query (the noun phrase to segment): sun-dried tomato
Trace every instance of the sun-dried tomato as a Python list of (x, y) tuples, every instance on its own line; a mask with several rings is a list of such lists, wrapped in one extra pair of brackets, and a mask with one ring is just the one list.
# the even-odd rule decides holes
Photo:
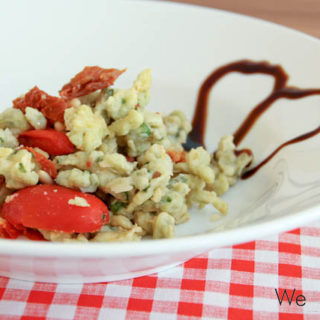
[(48, 95), (47, 93), (41, 90), (36, 86), (32, 89), (27, 93), (26, 93), (24, 97), (20, 97), (14, 100), (13, 101), (13, 107), (21, 110), (25, 112), (26, 107), (31, 107), (37, 109), (42, 112), (47, 119), (52, 123), (57, 121), (64, 122), (64, 118), (63, 117), (65, 109), (68, 108), (67, 103), (61, 98)]
[(49, 174), (52, 178), (56, 178), (57, 176), (57, 170), (53, 162), (45, 157), (44, 155), (39, 152), (37, 152), (34, 148), (30, 147), (23, 147), (23, 149), (25, 149), (30, 152), (31, 152), (35, 159), (41, 167), (42, 170)]
[(47, 95), (44, 91), (40, 90), (36, 85), (35, 87), (25, 94), (24, 97), (19, 97), (14, 100), (13, 101), (13, 107), (21, 110), (25, 112), (26, 107), (31, 107), (40, 110), (46, 105), (46, 101)]
[(111, 86), (114, 82), (126, 69), (122, 70), (114, 69), (104, 69), (97, 66), (86, 66), (82, 71), (77, 74), (71, 79), (69, 83), (65, 84), (59, 92), (61, 97), (66, 100), (86, 95), (95, 91), (99, 89), (103, 89)]
[(176, 163), (185, 162), (186, 160), (186, 155), (185, 151), (180, 151), (170, 150), (165, 151), (167, 152), (167, 153), (170, 157), (174, 163)]

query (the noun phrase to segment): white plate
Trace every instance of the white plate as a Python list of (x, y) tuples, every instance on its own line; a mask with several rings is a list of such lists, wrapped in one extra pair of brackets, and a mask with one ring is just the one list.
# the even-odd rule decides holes
[[(128, 72), (118, 81), (117, 86), (127, 85), (133, 80), (137, 72), (146, 67), (153, 68), (153, 88), (150, 108), (154, 110), (167, 111), (174, 109), (183, 109), (191, 119), (198, 87), (207, 74), (222, 64), (243, 58), (281, 63), (290, 75), (290, 84), (305, 87), (320, 87), (320, 42), (313, 38), (289, 29), (258, 20), (217, 10), (155, 2), (117, 1), (11, 1), (1, 2), (0, 11), (1, 52), (0, 80), (1, 88), (0, 102), (3, 108), (11, 106), (11, 100), (36, 84), (53, 95), (73, 75), (87, 65), (98, 65), (106, 67), (128, 67)], [(133, 243), (77, 244), (0, 240), (0, 275), (21, 279), (58, 282), (93, 282), (129, 278), (148, 274), (182, 262), (213, 248), (248, 241), (270, 234), (294, 228), (319, 218), (320, 160), (319, 135), (308, 141), (285, 149), (251, 179), (239, 182), (224, 198), (231, 205), (228, 216), (215, 223), (210, 221), (211, 207), (201, 211), (193, 210), (191, 219), (187, 224), (178, 226), (176, 239)], [(250, 109), (270, 91), (273, 81), (267, 76), (231, 75), (216, 86), (211, 97), (207, 144), (209, 150), (214, 150), (219, 136), (233, 132)], [(243, 143), (254, 151), (257, 163), (282, 142), (320, 124), (319, 96), (296, 101), (283, 100), (276, 103), (273, 108), (262, 117)]]

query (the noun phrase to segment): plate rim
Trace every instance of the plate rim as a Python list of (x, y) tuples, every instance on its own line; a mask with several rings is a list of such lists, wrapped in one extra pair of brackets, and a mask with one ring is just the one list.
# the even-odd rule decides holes
[[(287, 216), (276, 218), (270, 221), (264, 222), (256, 222), (247, 226), (242, 226), (229, 230), (208, 232), (208, 233), (178, 237), (174, 238), (157, 240), (146, 240), (139, 242), (135, 242), (71, 243), (31, 241), (27, 240), (20, 240), (0, 239), (0, 254), (22, 256), (45, 257), (96, 258), (120, 257), (127, 253), (130, 257), (149, 254), (159, 254), (179, 252), (184, 252), (203, 248), (203, 252), (220, 247), (252, 241), (269, 235), (287, 231), (297, 228), (314, 221), (320, 217), (320, 203), (311, 207)], [(293, 34), (301, 38), (315, 43), (320, 46), (320, 39), (312, 35), (307, 34), (299, 30), (273, 22), (239, 13), (208, 7), (198, 6), (194, 4), (189, 4), (155, 0), (151, 1), (139, 0), (121, 0), (121, 2), (134, 2), (149, 6), (164, 6), (179, 7), (187, 10), (210, 11), (214, 14), (231, 16), (235, 16), (248, 22), (263, 24), (274, 29)], [(110, 0), (116, 4), (119, 0)]]

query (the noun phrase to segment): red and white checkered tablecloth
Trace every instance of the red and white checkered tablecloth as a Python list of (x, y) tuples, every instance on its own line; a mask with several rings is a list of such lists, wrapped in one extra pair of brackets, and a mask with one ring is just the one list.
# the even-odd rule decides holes
[[(173, 319), (265, 319), (298, 320), (302, 319), (313, 320), (320, 319), (320, 224), (316, 224), (279, 235), (236, 246), (212, 250), (207, 254), (195, 258), (182, 265), (161, 273), (135, 279), (109, 283), (75, 285), (36, 283), (0, 278), (0, 319), (79, 319), (89, 320), (94, 319), (150, 319), (154, 320)], [(294, 289), (296, 289), (290, 306), (285, 297), (280, 307), (275, 289), (279, 291), (280, 299), (286, 288), (290, 300)], [(305, 295), (305, 306), (298, 306), (295, 299), (299, 295)], [(301, 305), (304, 301), (298, 301)]]

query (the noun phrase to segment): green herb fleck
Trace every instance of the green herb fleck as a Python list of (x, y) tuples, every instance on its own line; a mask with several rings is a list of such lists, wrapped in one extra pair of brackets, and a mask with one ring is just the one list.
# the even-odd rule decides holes
[(110, 208), (113, 213), (117, 213), (120, 209), (125, 207), (125, 204), (121, 202), (117, 201), (117, 202), (112, 203), (110, 207)]
[(172, 198), (168, 196), (169, 197), (166, 197), (165, 201), (168, 202), (172, 202)]
[(99, 162), (103, 161), (103, 156), (98, 156), (95, 161), (95, 162)]
[(13, 155), (17, 154), (19, 150), (20, 149), (15, 149), (12, 154)]
[(147, 172), (149, 173), (153, 172), (149, 169), (147, 169)]
[(21, 163), (19, 163), (19, 170), (24, 173), (26, 173), (27, 172), (23, 164)]
[(105, 90), (104, 88), (104, 92), (109, 96), (113, 96), (114, 94), (114, 89), (110, 88), (106, 88)]
[(129, 200), (129, 192), (125, 191), (127, 192), (124, 192), (126, 199), (127, 203)]
[(149, 126), (145, 123), (143, 123), (140, 127), (140, 132), (142, 136), (144, 136), (149, 137), (151, 134), (151, 130)]
[(147, 186), (147, 187), (143, 189), (143, 192), (146, 192), (149, 188), (151, 186)]
[(127, 102), (125, 98), (122, 98), (121, 101), (122, 104), (126, 104)]
[(179, 177), (181, 181), (181, 182), (186, 183), (188, 179), (184, 176), (180, 175)]
[(4, 139), (0, 137), (0, 142), (3, 143), (4, 143)]

